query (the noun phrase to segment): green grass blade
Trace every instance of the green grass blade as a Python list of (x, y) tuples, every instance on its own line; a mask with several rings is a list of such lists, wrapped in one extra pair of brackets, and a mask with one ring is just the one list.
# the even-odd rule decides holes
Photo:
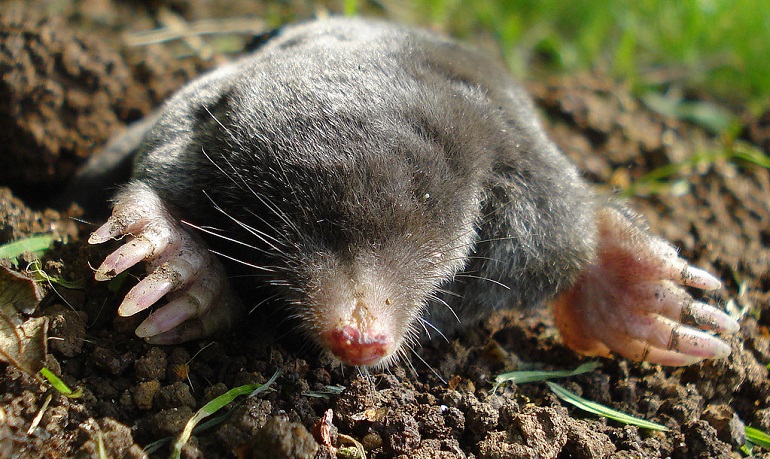
[(230, 390), (209, 402), (199, 409), (187, 423), (183, 431), (180, 435), (175, 444), (169, 459), (179, 459), (183, 447), (187, 442), (193, 430), (198, 423), (227, 405), (239, 396), (249, 394), (250, 397), (255, 396), (264, 391), (279, 377), (281, 371), (277, 371), (265, 384), (250, 384), (237, 387)]
[(84, 288), (84, 285), (82, 281), (69, 281), (65, 279), (48, 275), (42, 268), (40, 260), (36, 260), (28, 265), (27, 270), (36, 274), (38, 277), (37, 281), (43, 281), (59, 285), (65, 288), (78, 290)]
[(43, 235), (41, 236), (35, 236), (0, 245), (0, 258), (8, 258), (14, 260), (20, 255), (26, 252), (32, 252), (37, 254), (41, 254), (48, 249), (50, 245), (55, 239), (49, 235)]
[(736, 141), (719, 149), (699, 152), (680, 162), (668, 164), (655, 169), (636, 180), (627, 188), (621, 191), (621, 196), (628, 197), (639, 194), (640, 190), (646, 190), (652, 193), (659, 192), (665, 184), (672, 185), (677, 177), (682, 176), (687, 179), (687, 172), (691, 173), (694, 168), (721, 160), (735, 162), (739, 160), (761, 167), (770, 169), (770, 157), (760, 149), (744, 142)]
[(577, 407), (585, 411), (620, 422), (625, 424), (632, 425), (652, 430), (669, 431), (666, 426), (629, 415), (583, 398), (555, 383), (546, 381), (549, 387), (560, 399)]
[(59, 392), (63, 395), (69, 398), (80, 398), (83, 394), (82, 389), (78, 387), (75, 391), (71, 390), (61, 379), (48, 369), (44, 366), (39, 373)]
[(745, 434), (747, 441), (751, 442), (752, 444), (760, 446), (767, 449), (770, 449), (770, 435), (767, 433), (758, 429), (746, 426), (745, 429)]
[(568, 377), (586, 373), (592, 371), (601, 365), (598, 361), (584, 363), (573, 370), (532, 371), (515, 371), (501, 374), (496, 377), (493, 392), (501, 385), (507, 382), (512, 382), (516, 384), (545, 381), (551, 379)]
[(770, 169), (770, 156), (762, 151), (760, 148), (741, 142), (736, 142), (733, 147), (731, 157), (739, 159), (766, 168)]
[(357, 14), (359, 10), (359, 0), (344, 0), (343, 5), (343, 14), (346, 16), (353, 16)]

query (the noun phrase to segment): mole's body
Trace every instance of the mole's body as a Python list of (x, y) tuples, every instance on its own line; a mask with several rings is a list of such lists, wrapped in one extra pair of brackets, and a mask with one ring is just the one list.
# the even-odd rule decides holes
[(567, 343), (579, 351), (601, 355), (613, 350), (631, 358), (678, 365), (728, 354), (730, 348), (713, 336), (679, 324), (686, 319), (711, 330), (734, 331), (738, 325), (718, 310), (693, 301), (676, 283), (711, 289), (720, 285), (713, 277), (684, 263), (667, 243), (648, 235), (620, 205), (598, 202), (576, 170), (543, 133), (530, 100), (498, 64), (443, 37), (377, 22), (336, 19), (287, 28), (250, 56), (192, 82), (166, 104), (139, 151), (131, 183), (118, 194), (112, 218), (90, 237), (95, 244), (126, 233), (136, 237), (109, 256), (95, 274), (104, 280), (145, 259), (150, 274), (128, 294), (119, 311), (126, 316), (147, 308), (166, 294), (171, 302), (148, 317), (136, 332), (158, 343), (191, 340), (227, 326), (245, 309), (230, 289), (223, 266), (207, 247), (239, 265), (262, 298), (280, 298), (305, 335), (347, 364), (382, 366), (404, 351), (427, 325), (443, 330), (474, 321), (494, 308), (534, 305), (556, 297), (557, 322)]

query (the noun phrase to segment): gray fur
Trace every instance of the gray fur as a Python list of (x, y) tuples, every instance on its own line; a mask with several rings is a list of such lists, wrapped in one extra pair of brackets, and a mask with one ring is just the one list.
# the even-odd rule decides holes
[[(214, 228), (260, 249), (248, 251), (211, 237), (209, 244), (240, 259), (271, 268), (273, 273), (255, 273), (255, 283), (280, 287), (298, 318), (303, 319), (302, 304), (329, 270), (352, 276), (362, 263), (390, 276), (384, 282), (401, 287), (404, 313), (416, 319), (438, 287), (459, 294), (439, 294), (467, 324), (494, 308), (536, 305), (574, 282), (581, 268), (594, 257), (596, 238), (593, 197), (575, 168), (543, 133), (530, 99), (499, 64), (477, 52), (442, 37), (386, 23), (365, 20), (333, 19), (286, 28), (253, 54), (192, 83), (167, 102), (155, 127), (150, 132), (135, 163), (134, 180), (148, 184), (187, 221)], [(427, 319), (444, 331), (458, 322), (445, 305), (434, 302)], [(241, 221), (260, 232), (247, 231), (233, 220)], [(220, 206), (230, 217), (214, 209)]]

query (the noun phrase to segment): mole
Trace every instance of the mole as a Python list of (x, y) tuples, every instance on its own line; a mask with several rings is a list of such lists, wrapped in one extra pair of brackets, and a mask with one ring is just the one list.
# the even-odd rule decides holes
[(125, 242), (99, 265), (94, 277), (102, 282), (143, 261), (149, 273), (125, 295), (117, 313), (129, 317), (167, 299), (140, 324), (135, 333), (151, 343), (167, 344), (199, 339), (230, 328), (256, 306), (248, 297), (277, 303), (295, 323), (297, 335), (347, 365), (382, 368), (408, 356), (424, 333), (445, 333), (474, 324), (496, 309), (554, 306), (555, 322), (565, 343), (579, 353), (679, 366), (728, 356), (731, 347), (712, 333), (738, 331), (738, 323), (722, 311), (692, 298), (685, 287), (707, 290), (720, 288), (720, 280), (680, 258), (674, 246), (650, 233), (642, 220), (618, 200), (597, 194), (543, 131), (531, 99), (496, 60), (442, 35), (371, 19), (332, 18), (283, 27), (252, 53), (192, 81), (166, 102), (148, 128), (136, 152), (131, 180), (115, 196), (111, 217), (88, 238), (92, 245), (123, 237)]

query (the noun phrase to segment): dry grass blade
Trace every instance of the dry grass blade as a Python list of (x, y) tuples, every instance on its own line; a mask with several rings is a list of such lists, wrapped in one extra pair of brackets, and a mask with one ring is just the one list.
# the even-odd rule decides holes
[(186, 27), (182, 28), (176, 27), (167, 27), (130, 34), (126, 36), (126, 41), (129, 46), (143, 46), (154, 44), (196, 36), (230, 34), (258, 34), (265, 31), (265, 23), (260, 19), (251, 17), (240, 17), (242, 18), (219, 19), (214, 19), (204, 20), (186, 23)]

